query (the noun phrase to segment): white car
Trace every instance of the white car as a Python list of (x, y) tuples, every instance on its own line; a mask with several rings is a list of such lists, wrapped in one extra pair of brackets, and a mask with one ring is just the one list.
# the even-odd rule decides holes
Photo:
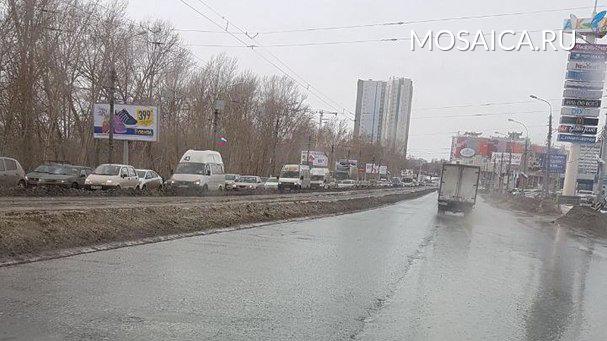
[(138, 189), (144, 190), (148, 189), (152, 189), (156, 190), (161, 188), (163, 184), (163, 179), (155, 171), (151, 170), (141, 169), (136, 170), (139, 180)]
[(95, 169), (94, 172), (87, 177), (84, 184), (86, 188), (93, 189), (134, 189), (138, 187), (139, 183), (139, 179), (133, 166), (121, 164), (102, 164)]
[(233, 187), (235, 183), (236, 179), (240, 176), (237, 174), (225, 174), (225, 188), (226, 190), (230, 190), (234, 188)]
[(235, 190), (254, 190), (263, 184), (262, 183), (261, 178), (258, 176), (239, 176), (235, 181), (233, 188)]
[(278, 188), (278, 178), (276, 177), (271, 177), (267, 179), (263, 185), (263, 189), (268, 190), (277, 190)]
[(337, 187), (339, 189), (348, 189), (355, 188), (356, 186), (356, 181), (354, 180), (340, 180), (339, 182), (338, 180)]

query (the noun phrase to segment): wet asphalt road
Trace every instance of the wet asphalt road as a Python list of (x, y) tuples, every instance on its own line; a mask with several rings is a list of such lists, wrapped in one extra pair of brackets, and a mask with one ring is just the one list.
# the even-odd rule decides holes
[(482, 201), (469, 217), (436, 216), (436, 194), (370, 211), (347, 215), (288, 223), (88, 254), (0, 269), (0, 339), (49, 340), (116, 339), (163, 340), (170, 339), (379, 340), (603, 340), (607, 335), (607, 248), (604, 241), (570, 235), (567, 231), (542, 223), (541, 218), (520, 215), (491, 207)]

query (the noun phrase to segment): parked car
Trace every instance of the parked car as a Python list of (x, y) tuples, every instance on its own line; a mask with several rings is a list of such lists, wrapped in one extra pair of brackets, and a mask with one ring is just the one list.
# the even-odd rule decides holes
[(136, 171), (139, 179), (138, 189), (143, 190), (157, 190), (161, 188), (163, 184), (163, 180), (162, 177), (152, 170), (142, 169), (137, 169)]
[(338, 187), (338, 181), (335, 179), (328, 179), (324, 186), (324, 189), (329, 190), (333, 189), (337, 189)]
[(264, 183), (263, 185), (263, 189), (268, 190), (277, 190), (278, 188), (278, 178), (276, 177), (269, 177)]
[(235, 181), (234, 186), (233, 184), (234, 190), (254, 190), (258, 188), (260, 186), (262, 186), (262, 182), (260, 177), (256, 176), (239, 176)]
[(100, 189), (134, 189), (138, 187), (139, 183), (139, 179), (135, 170), (135, 168), (129, 165), (119, 164), (102, 164), (95, 169), (85, 180), (85, 187), (93, 190)]
[(83, 187), (87, 176), (91, 174), (93, 170), (89, 167), (69, 165), (70, 164), (45, 164), (39, 166), (31, 172), (27, 173), (26, 177), (28, 186), (45, 186), (50, 187), (52, 186), (70, 188), (79, 188)]
[(12, 158), (4, 157), (0, 157), (0, 187), (14, 187), (16, 186), (24, 188), (26, 187), (26, 177), (25, 172), (21, 166), (18, 161)]
[(356, 181), (354, 180), (341, 180), (337, 182), (337, 188), (342, 189), (348, 189), (355, 188), (356, 186)]
[(206, 150), (202, 151), (196, 150), (189, 150), (184, 153), (177, 166), (174, 173), (166, 183), (167, 186), (179, 188), (192, 188), (199, 189), (203, 191), (221, 191), (225, 189), (225, 179), (224, 166), (221, 154), (216, 151)]
[(403, 184), (400, 178), (396, 177), (394, 177), (391, 179), (391, 183), (392, 187), (403, 187)]
[(239, 176), (238, 174), (225, 174), (225, 189), (228, 190), (234, 189), (233, 188), (235, 181)]

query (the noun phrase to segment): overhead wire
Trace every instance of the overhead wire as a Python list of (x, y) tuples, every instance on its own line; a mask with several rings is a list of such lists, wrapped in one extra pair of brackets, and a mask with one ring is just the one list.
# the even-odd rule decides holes
[[(503, 17), (527, 15), (540, 14), (555, 12), (571, 11), (587, 9), (592, 9), (594, 6), (581, 6), (574, 7), (551, 9), (499, 13), (480, 15), (474, 15), (460, 16), (414, 20), (404, 20), (362, 24), (326, 26), (322, 27), (310, 27), (287, 29), (279, 29), (254, 32), (254, 34), (265, 35), (270, 35), (288, 33), (341, 30), (364, 28), (381, 27), (403, 26), (415, 24), (450, 21), (483, 19), (499, 17)], [(211, 33), (230, 33), (225, 30), (219, 31), (200, 29), (176, 29), (179, 31), (188, 32)], [(237, 34), (252, 34), (248, 32), (231, 32)], [(217, 15), (222, 16), (218, 12), (214, 11)], [(597, 6), (602, 8), (603, 6)]]
[[(335, 107), (329, 103), (321, 97), (316, 94), (312, 92), (303, 84), (285, 71), (279, 66), (268, 58), (254, 50), (252, 50), (257, 56), (281, 72), (285, 76), (293, 81), (299, 86), (306, 90), (310, 93), (315, 96), (324, 103), (332, 107)], [(207, 15), (186, 1), (184, 0), (179, 0), (181, 2), (199, 15), (206, 19), (218, 27), (223, 28), (223, 26), (215, 21)], [(236, 35), (228, 31), (234, 38), (242, 44), (246, 46), (248, 43)]]
[[(335, 105), (329, 105), (335, 109), (343, 110), (344, 112), (348, 112), (350, 116), (355, 117), (353, 113), (338, 102), (327, 96), (303, 77), (287, 64), (274, 54), (266, 49), (265, 50), (265, 46), (260, 44), (256, 41), (255, 36), (250, 36), (245, 29), (242, 28), (232, 22), (225, 16), (218, 11), (203, 0), (196, 0), (200, 3), (225, 21), (226, 21), (226, 30), (228, 30), (230, 25), (237, 29), (240, 32), (244, 34), (253, 42), (259, 47), (263, 49), (268, 54), (281, 65), (285, 68), (307, 85), (306, 90), (312, 93), (315, 91), (317, 92), (316, 96), (323, 99), (324, 104), (328, 104), (326, 101), (332, 102)], [(313, 91), (309, 90), (312, 89)]]

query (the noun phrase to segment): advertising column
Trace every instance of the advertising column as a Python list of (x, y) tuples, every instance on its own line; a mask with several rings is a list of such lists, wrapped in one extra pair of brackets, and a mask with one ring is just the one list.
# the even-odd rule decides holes
[(578, 166), (581, 145), (595, 143), (598, 126), (598, 119), (603, 91), (606, 63), (607, 45), (603, 45), (587, 43), (577, 43), (569, 53), (561, 113), (558, 129), (558, 142), (571, 142), (569, 162), (567, 166), (563, 191), (563, 196), (572, 196), (576, 194)]

